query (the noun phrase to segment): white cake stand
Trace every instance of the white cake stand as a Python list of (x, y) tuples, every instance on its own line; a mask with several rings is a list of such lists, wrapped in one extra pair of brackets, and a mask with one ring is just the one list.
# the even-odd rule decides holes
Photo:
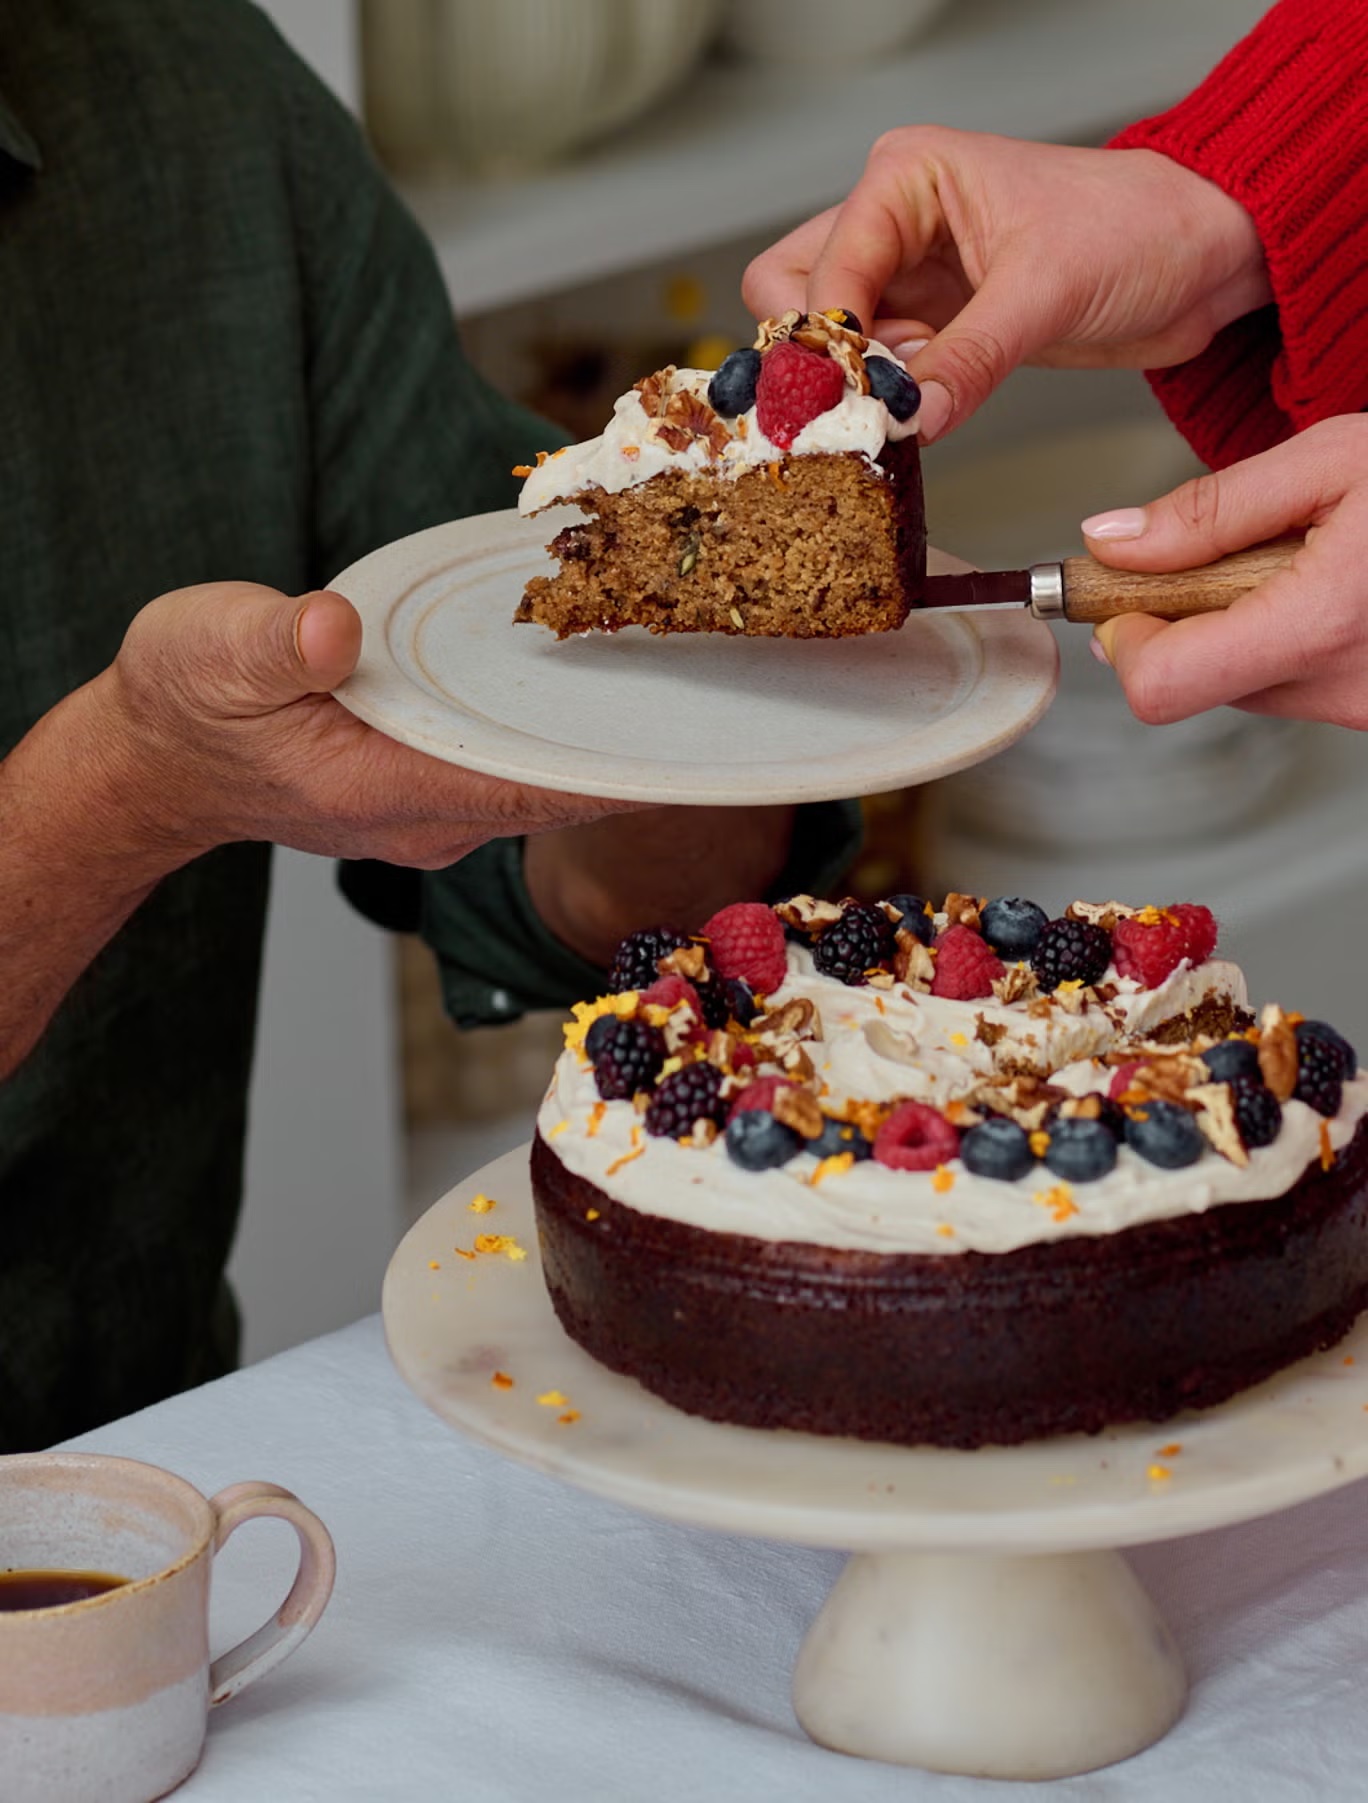
[[(396, 1250), (384, 1283), (383, 1314), (391, 1354), (405, 1380), (443, 1419), (504, 1453), (611, 1500), (688, 1524), (851, 1551), (853, 1555), (803, 1645), (792, 1681), (796, 1716), (815, 1741), (852, 1754), (967, 1775), (1034, 1780), (1067, 1776), (1124, 1759), (1161, 1737), (1183, 1711), (1187, 1685), (1175, 1645), (1118, 1549), (1260, 1517), (1368, 1474), (1368, 1316), (1343, 1343), (1220, 1407), (1167, 1424), (967, 1453), (737, 1428), (691, 1418), (595, 1363), (559, 1329), (541, 1279), (525, 1149), (487, 1165), (430, 1209)], [(480, 1232), (514, 1236), (525, 1259), (494, 1251), (463, 1259)], [(488, 1213), (469, 1210), (479, 1192), (496, 1202)]]

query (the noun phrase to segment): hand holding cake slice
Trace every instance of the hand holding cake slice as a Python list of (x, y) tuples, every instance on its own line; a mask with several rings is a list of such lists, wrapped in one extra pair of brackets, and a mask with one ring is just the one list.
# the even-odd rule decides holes
[(529, 516), (558, 503), (573, 503), (588, 517), (558, 533), (548, 548), (561, 564), (558, 574), (532, 578), (515, 618), (548, 626), (560, 637), (636, 624), (656, 634), (705, 631), (758, 636), (831, 637), (896, 629), (920, 598), (925, 575), (926, 536), (916, 430), (919, 390), (898, 361), (864, 335), (853, 315), (838, 308), (827, 314), (787, 313), (760, 326), (754, 347), (733, 352), (716, 372), (670, 366), (644, 378), (617, 401), (613, 418), (601, 437), (557, 452), (527, 469), (518, 511)]

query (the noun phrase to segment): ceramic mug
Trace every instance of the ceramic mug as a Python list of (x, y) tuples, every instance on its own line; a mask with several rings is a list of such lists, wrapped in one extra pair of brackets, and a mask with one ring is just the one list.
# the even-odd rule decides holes
[[(124, 1582), (78, 1601), (0, 1611), (0, 1795), (9, 1803), (147, 1803), (171, 1790), (193, 1770), (202, 1750), (209, 1706), (225, 1701), (285, 1658), (308, 1634), (326, 1606), (335, 1573), (334, 1545), (320, 1520), (287, 1490), (262, 1482), (237, 1483), (209, 1498), (169, 1471), (128, 1459), (75, 1451), (0, 1456), (0, 1588), (17, 1581), (3, 1574), (57, 1572), (110, 1574)], [(293, 1525), (301, 1543), (299, 1569), (285, 1601), (261, 1629), (211, 1664), (208, 1647), (208, 1613), (212, 1557), (241, 1523), (258, 1516), (278, 1516)]]

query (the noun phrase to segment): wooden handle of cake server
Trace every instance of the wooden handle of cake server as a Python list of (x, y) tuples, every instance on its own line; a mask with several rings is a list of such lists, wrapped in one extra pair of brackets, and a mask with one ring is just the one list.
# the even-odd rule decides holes
[(1070, 621), (1089, 624), (1137, 612), (1171, 620), (1223, 609), (1286, 566), (1305, 542), (1301, 535), (1281, 538), (1231, 554), (1197, 569), (1166, 573), (1142, 573), (1116, 570), (1087, 555), (1068, 558), (1062, 564), (1065, 615)]

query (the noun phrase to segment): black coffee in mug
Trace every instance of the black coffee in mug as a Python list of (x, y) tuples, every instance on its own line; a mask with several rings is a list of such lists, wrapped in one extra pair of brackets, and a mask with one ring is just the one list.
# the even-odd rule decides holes
[(21, 1569), (0, 1571), (0, 1612), (11, 1612), (49, 1608), (84, 1600), (122, 1587), (129, 1579), (105, 1572), (59, 1569)]

